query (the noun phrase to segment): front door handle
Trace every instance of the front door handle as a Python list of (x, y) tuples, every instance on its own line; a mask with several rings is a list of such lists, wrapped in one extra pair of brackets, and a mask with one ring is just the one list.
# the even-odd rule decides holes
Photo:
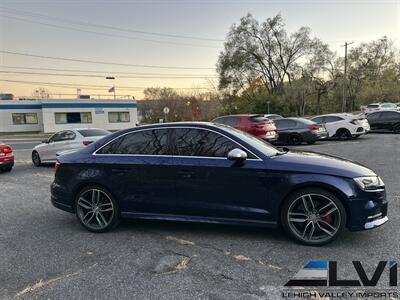
[(124, 169), (120, 168), (122, 169), (117, 168), (113, 168), (111, 171), (114, 173), (120, 174), (124, 174), (129, 173), (129, 170), (128, 169)]
[(182, 171), (178, 171), (178, 175), (183, 178), (190, 178), (194, 175), (194, 171), (184, 170), (180, 170)]

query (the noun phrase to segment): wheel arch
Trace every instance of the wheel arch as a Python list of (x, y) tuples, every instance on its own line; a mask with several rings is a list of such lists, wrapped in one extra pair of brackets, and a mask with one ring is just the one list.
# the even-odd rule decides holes
[(351, 217), (350, 210), (346, 201), (344, 200), (348, 197), (341, 190), (334, 186), (326, 183), (320, 182), (311, 182), (307, 183), (302, 183), (297, 185), (292, 189), (285, 194), (279, 204), (279, 208), (277, 213), (279, 226), (281, 226), (281, 215), (283, 207), (288, 198), (293, 194), (301, 190), (309, 188), (317, 188), (325, 190), (331, 193), (338, 198), (341, 203), (345, 209), (346, 213), (346, 218), (348, 221)]

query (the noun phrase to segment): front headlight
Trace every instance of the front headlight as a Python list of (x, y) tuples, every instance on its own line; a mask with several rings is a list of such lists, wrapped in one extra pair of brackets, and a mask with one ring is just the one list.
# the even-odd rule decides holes
[(378, 176), (368, 176), (364, 177), (358, 177), (354, 178), (355, 181), (362, 190), (367, 191), (374, 191), (379, 190), (384, 188), (384, 184), (380, 177)]

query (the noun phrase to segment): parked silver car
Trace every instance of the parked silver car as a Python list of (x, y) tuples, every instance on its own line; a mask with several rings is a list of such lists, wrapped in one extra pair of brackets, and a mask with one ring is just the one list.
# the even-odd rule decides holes
[(65, 130), (58, 132), (53, 135), (47, 140), (42, 141), (42, 143), (34, 147), (32, 153), (32, 161), (35, 166), (39, 166), (43, 163), (51, 163), (56, 161), (56, 153), (68, 150), (79, 149), (84, 147), (96, 141), (111, 133), (107, 130), (95, 128), (82, 128), (80, 129), (75, 129)]

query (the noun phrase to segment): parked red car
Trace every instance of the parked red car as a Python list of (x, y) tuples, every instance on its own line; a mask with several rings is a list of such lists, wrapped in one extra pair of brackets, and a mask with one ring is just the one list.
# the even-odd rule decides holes
[(228, 125), (248, 133), (268, 141), (273, 142), (278, 139), (278, 134), (277, 129), (273, 121), (267, 118), (262, 115), (252, 114), (244, 114), (242, 115), (231, 115), (219, 117), (213, 120), (212, 122), (222, 124)]
[(13, 150), (10, 145), (0, 144), (0, 171), (7, 172), (11, 171), (14, 165), (14, 159)]

